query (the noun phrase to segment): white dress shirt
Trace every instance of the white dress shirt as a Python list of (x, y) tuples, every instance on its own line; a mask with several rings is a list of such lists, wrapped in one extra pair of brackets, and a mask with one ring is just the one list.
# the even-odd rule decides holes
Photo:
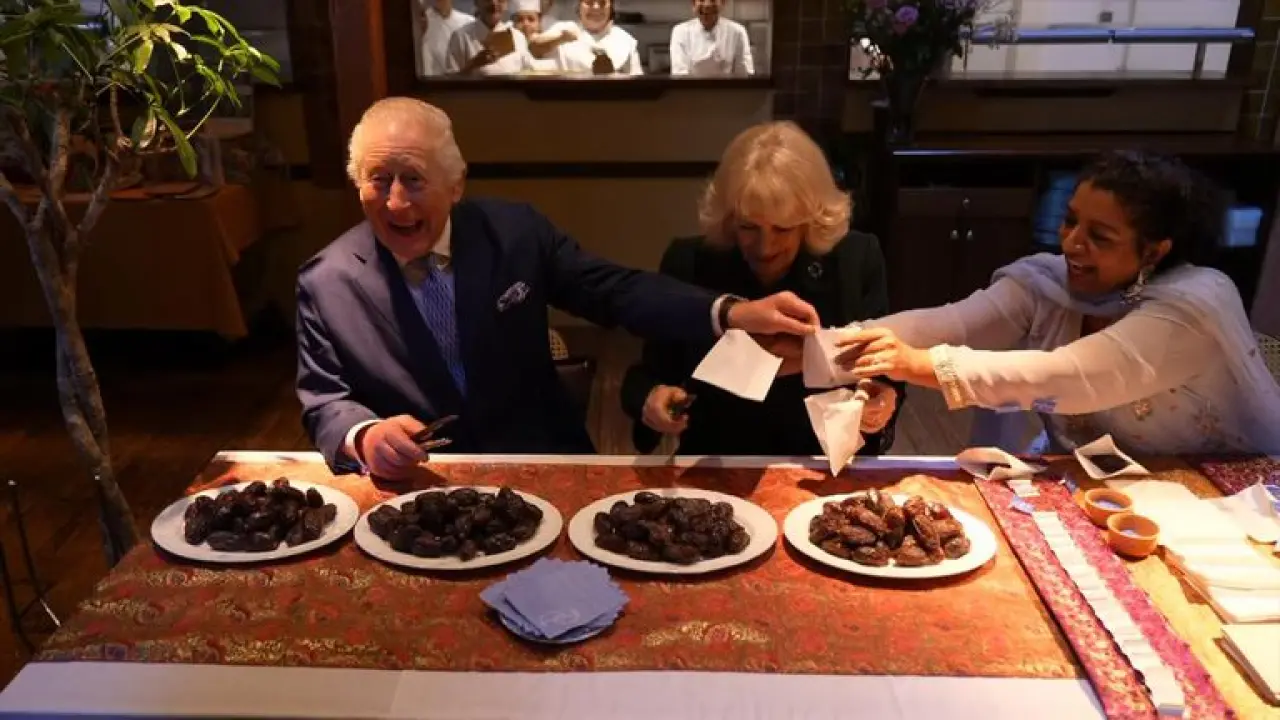
[(474, 17), (454, 9), (447, 18), (441, 15), (433, 4), (426, 8), (426, 27), (423, 33), (421, 26), (421, 20), (415, 15), (415, 27), (418, 31), (419, 44), (417, 56), (418, 64), (418, 73), (420, 77), (441, 75), (445, 73), (446, 57), (449, 40), (455, 31), (474, 21)]
[(473, 21), (453, 33), (449, 41), (445, 68), (448, 74), (460, 73), (469, 61), (484, 50), (486, 41), (492, 32), (512, 31), (515, 51), (475, 70), (480, 75), (510, 75), (533, 69), (533, 58), (529, 51), (527, 39), (508, 22), (499, 23), (492, 31), (481, 21)]
[(711, 77), (724, 76), (746, 77), (754, 74), (754, 66), (748, 34), (744, 25), (721, 17), (711, 30), (707, 30), (699, 19), (695, 18), (675, 26), (672, 31), (670, 42), (671, 74), (677, 76)]
[(557, 46), (553, 55), (560, 71), (569, 74), (591, 74), (596, 57), (596, 48), (602, 49), (609, 58), (617, 74), (634, 76), (644, 74), (638, 51), (638, 41), (628, 32), (611, 23), (606, 30), (594, 35), (588, 32), (578, 23), (559, 23), (548, 31), (558, 35), (566, 25), (574, 28), (578, 36), (577, 40)]

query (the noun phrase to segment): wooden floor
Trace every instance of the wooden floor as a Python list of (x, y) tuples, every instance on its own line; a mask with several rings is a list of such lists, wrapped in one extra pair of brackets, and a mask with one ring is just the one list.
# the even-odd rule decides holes
[[(203, 337), (112, 334), (91, 338), (91, 349), (102, 382), (117, 476), (145, 533), (152, 518), (179, 494), (217, 451), (224, 449), (311, 449), (300, 426), (298, 404), (293, 391), (294, 349), (287, 332), (277, 330), (229, 350)], [(0, 335), (0, 481), (17, 481), (38, 570), (48, 588), (53, 609), (65, 618), (104, 574), (92, 489), (67, 440), (56, 401), (50, 335), (4, 333)], [(618, 393), (623, 371), (638, 356), (639, 342), (622, 334), (572, 329), (565, 333), (574, 354), (594, 354), (600, 363), (588, 421), (599, 452), (631, 455), (630, 423), (619, 408)], [(968, 413), (949, 413), (938, 393), (916, 390), (902, 412), (894, 454), (955, 454), (968, 438)], [(0, 537), (21, 603), (30, 598), (30, 585), (21, 564), (12, 514), (6, 500), (0, 508)], [(0, 687), (8, 683), (26, 658), (0, 606)]]

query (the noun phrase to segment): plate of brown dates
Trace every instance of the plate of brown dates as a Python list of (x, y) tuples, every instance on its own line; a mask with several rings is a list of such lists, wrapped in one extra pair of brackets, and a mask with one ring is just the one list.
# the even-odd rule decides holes
[(776, 542), (778, 532), (776, 520), (761, 507), (732, 495), (692, 488), (660, 488), (619, 494), (596, 501), (579, 511), (569, 522), (569, 539), (582, 554), (604, 564), (642, 572), (685, 575), (711, 572), (747, 563), (768, 551)]
[(940, 578), (966, 573), (981, 567), (994, 557), (997, 545), (995, 536), (986, 524), (968, 512), (914, 495), (894, 495), (872, 490), (866, 492), (814, 498), (793, 509), (784, 522), (784, 536), (799, 552), (820, 563), (856, 574), (885, 578), (910, 579)]
[(151, 534), (158, 546), (175, 555), (193, 560), (215, 563), (247, 563), (269, 561), (304, 554), (340, 539), (354, 526), (359, 516), (359, 507), (343, 492), (326, 486), (279, 477), (270, 483), (260, 481), (246, 482), (205, 491), (181, 499), (162, 511), (152, 523)]
[(394, 497), (374, 507), (358, 521), (354, 534), (356, 542), (366, 553), (386, 563), (414, 569), (440, 571), (477, 569), (505, 564), (533, 555), (556, 542), (563, 527), (563, 518), (554, 506), (539, 497), (506, 487), (468, 486), (430, 489)]

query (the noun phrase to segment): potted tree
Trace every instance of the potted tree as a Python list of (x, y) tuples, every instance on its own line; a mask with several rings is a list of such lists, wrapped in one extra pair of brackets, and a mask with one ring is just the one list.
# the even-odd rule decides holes
[[(86, 11), (79, 0), (0, 0), (0, 141), (1, 155), (17, 159), (14, 179), (0, 172), (0, 198), (20, 223), (54, 328), (59, 403), (75, 450), (92, 477), (99, 497), (104, 549), (112, 566), (138, 541), (139, 534), (128, 503), (114, 478), (107, 423), (98, 383), (77, 316), (76, 296), (79, 261), (125, 164), (145, 155), (175, 152), (188, 176), (195, 176), (198, 158), (190, 140), (220, 106), (241, 104), (234, 80), (249, 77), (275, 85), (279, 64), (250, 45), (224, 17), (197, 5), (176, 0), (103, 0), (97, 15)], [(74, 146), (76, 154), (89, 154), (91, 163), (75, 163), (80, 182), (91, 189), (87, 204), (67, 202), (68, 172)], [(15, 186), (20, 173), (27, 186)]]

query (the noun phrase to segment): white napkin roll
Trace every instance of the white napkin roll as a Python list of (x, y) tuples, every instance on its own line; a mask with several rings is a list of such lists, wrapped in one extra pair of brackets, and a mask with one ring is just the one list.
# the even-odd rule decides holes
[[(1004, 481), (1014, 479), (1032, 479), (1037, 472), (1043, 471), (1043, 467), (1027, 464), (1016, 457), (998, 448), (992, 447), (968, 448), (954, 457), (958, 466), (980, 479), (986, 479), (996, 481)], [(987, 467), (994, 464), (1003, 465), (1008, 467), (996, 467), (989, 472)]]
[[(1096, 440), (1080, 447), (1075, 450), (1075, 456), (1087, 474), (1095, 480), (1103, 480), (1114, 477), (1126, 475), (1150, 475), (1149, 471), (1126, 454), (1119, 450), (1110, 434), (1106, 434)], [(1126, 466), (1113, 472), (1108, 473), (1097, 466), (1091, 458), (1091, 456), (1115, 455), (1126, 462)]]
[(814, 333), (805, 337), (802, 360), (803, 380), (806, 387), (813, 389), (824, 389), (856, 384), (857, 379), (851, 371), (844, 370), (836, 361), (842, 351), (835, 344), (843, 337), (850, 336), (861, 330), (859, 326), (851, 325), (846, 327), (819, 329)]
[(829, 392), (805, 397), (805, 405), (813, 428), (825, 455), (828, 459), (832, 476), (836, 476), (856, 455), (864, 443), (860, 427), (863, 410), (868, 396), (864, 391), (853, 391), (847, 388), (839, 388)]

